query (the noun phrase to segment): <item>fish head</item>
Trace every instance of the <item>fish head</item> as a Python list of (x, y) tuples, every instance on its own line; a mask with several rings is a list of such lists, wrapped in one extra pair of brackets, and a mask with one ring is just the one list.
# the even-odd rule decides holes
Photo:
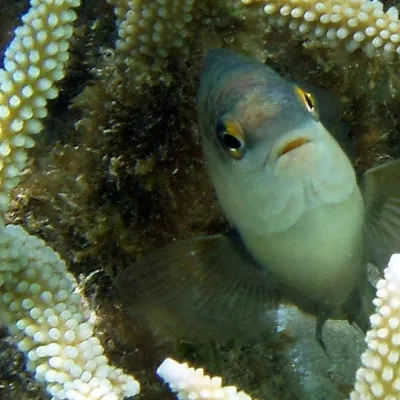
[(204, 153), (219, 200), (229, 221), (240, 230), (244, 226), (250, 226), (254, 230), (260, 229), (264, 234), (268, 229), (272, 232), (283, 231), (294, 225), (305, 212), (323, 203), (339, 203), (348, 197), (354, 190), (357, 184), (354, 170), (349, 160), (337, 142), (320, 121), (318, 106), (313, 94), (286, 80), (273, 70), (261, 63), (226, 50), (211, 50), (206, 57), (197, 98), (198, 120)]

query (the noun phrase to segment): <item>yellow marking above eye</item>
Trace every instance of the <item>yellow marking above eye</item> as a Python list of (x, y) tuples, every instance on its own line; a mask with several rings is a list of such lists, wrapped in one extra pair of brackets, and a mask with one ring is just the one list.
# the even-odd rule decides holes
[(242, 137), (243, 135), (243, 133), (237, 122), (233, 120), (225, 119), (224, 122), (225, 127), (226, 131), (235, 136)]
[(307, 110), (308, 111), (316, 117), (318, 117), (317, 103), (313, 95), (309, 92), (304, 91), (301, 87), (296, 87), (295, 91), (299, 99), (303, 105)]
[(216, 132), (219, 140), (223, 146), (232, 158), (237, 159), (242, 159), (246, 150), (246, 145), (245, 136), (243, 131), (240, 125), (237, 120), (228, 116), (224, 116), (217, 122)]

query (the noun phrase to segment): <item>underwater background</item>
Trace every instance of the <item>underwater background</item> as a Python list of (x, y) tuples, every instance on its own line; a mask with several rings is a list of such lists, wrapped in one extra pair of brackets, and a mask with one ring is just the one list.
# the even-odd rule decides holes
[[(287, 79), (309, 82), (326, 89), (340, 100), (342, 121), (349, 126), (348, 135), (356, 171), (360, 174), (375, 165), (399, 156), (399, 91), (398, 60), (389, 61), (381, 57), (368, 58), (360, 51), (349, 53), (314, 43), (307, 45), (289, 30), (270, 26), (258, 7), (244, 7), (237, 1), (202, 1), (196, 7), (185, 38), (185, 48), (172, 49), (167, 60), (160, 67), (152, 57), (145, 58), (155, 68), (143, 69), (127, 61), (121, 62), (121, 55), (115, 48), (117, 33), (113, 6), (102, 0), (85, 0), (78, 10), (67, 76), (59, 85), (61, 89), (59, 97), (50, 103), (44, 129), (32, 150), (20, 184), (13, 192), (6, 223), (20, 224), (30, 233), (38, 236), (59, 253), (68, 265), (98, 316), (97, 332), (111, 361), (139, 380), (142, 388), (138, 399), (171, 399), (175, 398), (155, 375), (156, 368), (165, 357), (170, 356), (206, 369), (207, 373), (224, 377), (225, 384), (235, 385), (257, 399), (343, 399), (351, 391), (363, 344), (363, 334), (345, 321), (329, 321), (324, 329), (325, 354), (314, 338), (315, 318), (300, 313), (294, 306), (282, 305), (270, 311), (271, 328), (264, 340), (238, 344), (232, 340), (193, 340), (179, 336), (181, 321), (173, 320), (174, 329), (165, 329), (165, 310), (149, 309), (145, 317), (138, 319), (127, 316), (116, 299), (112, 283), (118, 273), (152, 250), (178, 239), (226, 231), (228, 226), (217, 201), (205, 167), (198, 136), (195, 100), (202, 60), (207, 49), (225, 47), (266, 62)], [(48, 399), (45, 391), (25, 369), (24, 356), (14, 348), (6, 330), (2, 328), (0, 346), (0, 399)], [(21, 15), (30, 7), (26, 1), (0, 0), (2, 56)], [(384, 7), (397, 4), (389, 0)]]

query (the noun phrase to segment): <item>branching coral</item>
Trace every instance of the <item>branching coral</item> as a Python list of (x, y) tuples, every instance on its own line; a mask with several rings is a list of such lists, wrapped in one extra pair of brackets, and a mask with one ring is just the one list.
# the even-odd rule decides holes
[(170, 387), (172, 391), (176, 393), (179, 399), (184, 400), (196, 399), (213, 400), (251, 400), (250, 396), (242, 391), (237, 391), (236, 387), (232, 386), (222, 386), (222, 379), (219, 377), (212, 377), (205, 375), (203, 368), (195, 369), (190, 367), (185, 363), (181, 364), (171, 358), (167, 358), (157, 369), (157, 373)]
[(22, 228), (10, 225), (4, 228), (4, 213), (8, 206), (10, 192), (18, 182), (27, 157), (24, 149), (32, 147), (34, 143), (30, 135), (38, 133), (41, 129), (40, 119), (47, 115), (46, 103), (57, 96), (58, 91), (54, 83), (63, 78), (65, 65), (69, 58), (68, 41), (72, 35), (72, 23), (76, 17), (73, 8), (80, 6), (79, 0), (32, 0), (30, 11), (22, 18), (24, 25), (16, 29), (16, 36), (5, 53), (4, 70), (1, 70), (0, 95), (0, 192), (0, 209), (2, 213), (0, 226), (0, 285), (1, 289), (0, 304), (0, 321), (7, 326), (18, 344), (18, 348), (27, 354), (29, 370), (34, 371), (37, 381), (44, 382), (53, 399), (114, 399), (135, 395), (139, 389), (138, 383), (131, 377), (124, 374), (120, 369), (110, 366), (101, 344), (93, 333), (93, 316), (88, 313), (84, 298), (76, 291), (77, 287), (75, 280), (67, 271), (65, 264), (55, 252), (34, 236), (29, 236)]
[(185, 39), (189, 34), (188, 26), (193, 18), (192, 14), (192, 10), (194, 6), (195, 0), (182, 0), (173, 2), (166, 0), (158, 0), (153, 2), (141, 1), (117, 2), (119, 1), (109, 0), (111, 4), (115, 4), (115, 13), (117, 17), (118, 33), (119, 38), (116, 43), (116, 49), (120, 56), (134, 59), (138, 62), (143, 61), (143, 69), (154, 68), (160, 68), (162, 65), (162, 60), (168, 57), (169, 53), (175, 49), (180, 49), (184, 54), (189, 50), (188, 45)]
[(0, 279), (2, 294), (0, 304), (1, 322), (6, 324), (18, 344), (19, 350), (27, 354), (27, 365), (29, 370), (35, 373), (35, 378), (40, 382), (44, 382), (53, 399), (61, 399), (80, 400), (97, 398), (106, 400), (119, 399), (125, 396), (133, 396), (139, 392), (139, 384), (119, 369), (110, 366), (103, 347), (93, 331), (95, 316), (89, 311), (85, 300), (77, 289), (76, 281), (68, 271), (64, 261), (60, 259), (59, 255), (37, 238), (28, 234), (19, 226), (9, 225), (0, 231)]
[(381, 55), (389, 57), (400, 55), (400, 24), (398, 16), (398, 10), (393, 6), (384, 12), (384, 5), (380, 1), (358, 0), (309, 1), (305, 0), (241, 0), (245, 5), (263, 5), (268, 23), (279, 26), (288, 26), (293, 32), (316, 46), (331, 48), (340, 47), (350, 52), (360, 49), (371, 57), (377, 57)]
[(0, 107), (1, 149), (0, 153), (1, 165), (1, 195), (0, 208), (3, 214), (7, 209), (9, 194), (18, 182), (20, 173), (25, 164), (26, 156), (24, 149), (32, 147), (34, 143), (30, 135), (37, 133), (42, 129), (39, 120), (47, 115), (46, 105), (47, 100), (55, 98), (58, 94), (58, 90), (53, 84), (64, 77), (64, 67), (69, 58), (68, 49), (68, 40), (72, 35), (72, 28), (71, 23), (75, 20), (76, 16), (72, 8), (79, 6), (79, 1), (44, 2), (32, 1), (32, 9), (23, 17), (24, 25), (16, 30), (14, 39), (5, 52), (4, 67), (0, 75)]
[(196, 0), (182, 0), (173, 2), (168, 0), (146, 1), (128, 1), (106, 0), (111, 4), (115, 5), (114, 9), (117, 19), (118, 38), (116, 45), (117, 61), (127, 74), (132, 76), (138, 84), (146, 82), (152, 84), (154, 79), (154, 74), (159, 73), (166, 65), (169, 57), (172, 53), (183, 55), (189, 51), (187, 38), (189, 34), (189, 25), (193, 18), (192, 11)]
[(388, 266), (385, 270), (385, 279), (380, 280), (377, 284), (377, 298), (373, 301), (376, 308), (376, 313), (370, 317), (371, 324), (371, 328), (367, 333), (365, 340), (367, 347), (361, 358), (362, 366), (356, 373), (355, 389), (351, 395), (351, 400), (359, 400), (376, 398), (389, 400), (399, 398), (400, 394), (400, 372), (398, 366), (400, 355), (399, 347), (400, 345), (400, 254), (394, 254), (390, 260)]
[[(8, 227), (0, 231), (0, 254), (3, 260), (0, 270), (1, 301), (2, 317), (14, 334), (20, 349), (27, 353), (29, 369), (36, 370), (36, 379), (47, 382), (48, 390), (55, 398), (62, 397), (80, 399), (94, 397), (112, 399), (135, 394), (138, 390), (137, 382), (109, 364), (100, 343), (93, 334), (93, 314), (87, 311), (85, 299), (78, 293), (76, 283), (57, 254), (20, 228)], [(73, 1), (51, 0), (33, 1), (31, 11), (24, 19), (25, 26), (17, 30), (17, 38), (6, 52), (5, 69), (1, 75), (0, 117), (1, 137), (0, 154), (1, 162), (0, 208), (3, 213), (7, 209), (10, 190), (18, 183), (19, 174), (25, 165), (26, 155), (24, 150), (33, 146), (31, 135), (39, 132), (41, 128), (40, 119), (46, 116), (46, 101), (58, 95), (54, 83), (64, 76), (64, 66), (68, 59), (68, 40), (72, 33), (71, 23), (75, 16), (65, 9), (78, 5)], [(268, 21), (287, 26), (314, 45), (322, 47), (342, 47), (349, 52), (359, 48), (369, 55), (394, 55), (398, 53), (397, 13), (394, 9), (384, 12), (379, 2), (365, 3), (359, 1), (320, 3), (296, 1), (281, 2), (242, 1), (246, 4), (264, 5)], [(153, 2), (144, 1), (108, 0), (114, 7), (117, 18), (119, 40), (116, 46), (117, 60), (132, 73), (137, 82), (150, 82), (157, 85), (156, 73), (165, 76), (163, 69), (169, 61), (183, 59), (190, 48), (190, 40), (196, 26), (191, 22), (196, 18), (195, 7), (202, 7), (202, 2), (191, 0), (173, 2), (168, 0)], [(169, 363), (171, 375), (184, 373), (188, 370), (214, 389), (205, 394), (212, 396), (227, 395), (248, 400), (247, 396), (232, 389), (225, 391), (221, 388), (220, 381), (203, 376), (203, 372), (196, 372), (180, 365)], [(45, 295), (39, 295), (46, 286)], [(60, 27), (59, 23), (65, 23), (67, 27)]]
[(124, 70), (126, 75), (138, 83), (155, 84), (159, 78), (165, 79), (165, 68), (172, 59), (181, 64), (189, 52), (192, 39), (198, 29), (205, 9), (209, 7), (216, 8), (233, 9), (237, 6), (238, 0), (222, 0), (214, 1), (208, 5), (205, 1), (193, 0), (157, 0), (153, 1), (141, 0), (107, 0), (114, 8), (118, 33), (115, 49), (119, 66)]

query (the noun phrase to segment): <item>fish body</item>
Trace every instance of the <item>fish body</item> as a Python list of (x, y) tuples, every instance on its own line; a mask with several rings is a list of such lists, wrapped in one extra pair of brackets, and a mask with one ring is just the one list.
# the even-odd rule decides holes
[[(118, 297), (131, 313), (163, 315), (166, 329), (181, 333), (183, 337), (242, 338), (265, 331), (266, 308), (277, 302), (289, 302), (317, 316), (316, 338), (321, 342), (322, 326), (327, 318), (347, 318), (366, 331), (372, 311), (373, 290), (367, 279), (367, 263), (371, 262), (383, 270), (391, 254), (400, 250), (400, 161), (394, 161), (370, 170), (359, 180), (349, 158), (321, 120), (316, 97), (301, 86), (286, 80), (262, 63), (226, 50), (211, 50), (206, 57), (201, 76), (197, 99), (198, 126), (206, 162), (221, 206), (233, 229), (231, 233), (193, 238), (174, 242), (147, 255), (120, 273), (115, 282)], [(178, 320), (183, 322), (178, 328), (174, 323)]]
[[(353, 166), (339, 145), (320, 121), (316, 110), (309, 108), (296, 85), (285, 80), (265, 65), (225, 50), (210, 51), (207, 57), (198, 95), (198, 122), (205, 156), (219, 201), (230, 223), (238, 232), (249, 252), (262, 267), (267, 269), (291, 290), (314, 300), (334, 304), (343, 303), (358, 284), (364, 259), (362, 250), (363, 240), (364, 207)], [(230, 135), (229, 129), (242, 131), (246, 148), (242, 157), (235, 158), (215, 128), (220, 124), (225, 124), (226, 135)]]

